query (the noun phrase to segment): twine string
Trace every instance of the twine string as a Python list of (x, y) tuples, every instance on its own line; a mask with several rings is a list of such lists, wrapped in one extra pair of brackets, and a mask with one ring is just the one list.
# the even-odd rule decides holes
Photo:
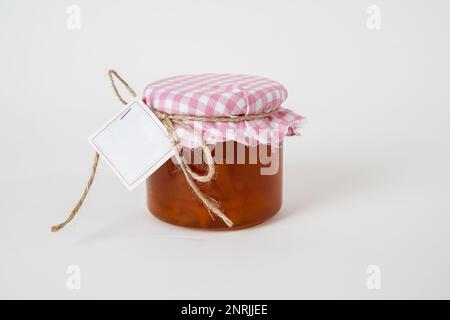
[(94, 180), (98, 164), (99, 159), (99, 155), (96, 151), (92, 165), (90, 177), (89, 178), (82, 194), (82, 195), (74, 207), (71, 211), (68, 217), (64, 222), (54, 226), (52, 226), (51, 230), (52, 232), (56, 232), (60, 230), (66, 226), (75, 216), (83, 204)]
[[(182, 155), (182, 151), (180, 147), (179, 139), (176, 133), (175, 124), (184, 128), (195, 135), (194, 129), (185, 122), (188, 121), (219, 122), (236, 122), (257, 120), (268, 117), (279, 111), (279, 107), (269, 112), (239, 116), (226, 117), (222, 116), (205, 116), (183, 115), (173, 115), (163, 112), (157, 110), (151, 106), (150, 108), (160, 120), (167, 130), (169, 139), (175, 151), (174, 156), (184, 175), (189, 186), (199, 200), (208, 211), (212, 219), (215, 220), (215, 216), (219, 217), (228, 227), (232, 227), (233, 223), (221, 209), (218, 201), (204, 194), (199, 187), (196, 182), (205, 183), (210, 182), (213, 178), (215, 174), (215, 166), (213, 157), (211, 151), (200, 136), (201, 146), (204, 157), (204, 161), (207, 166), (207, 171), (202, 175), (195, 172), (188, 166), (185, 159)], [(95, 153), (90, 176), (87, 182), (81, 197), (64, 222), (50, 228), (53, 232), (57, 232), (66, 226), (75, 216), (83, 204), (94, 180), (98, 164), (99, 154)], [(127, 101), (122, 97), (115, 83), (115, 79), (119, 80), (130, 94), (136, 98), (136, 93), (122, 77), (114, 70), (109, 70), (108, 75), (111, 85), (116, 96), (122, 104), (127, 105)]]

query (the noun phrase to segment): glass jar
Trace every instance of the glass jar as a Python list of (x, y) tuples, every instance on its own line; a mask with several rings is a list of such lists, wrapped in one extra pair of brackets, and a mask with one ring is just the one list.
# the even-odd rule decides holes
[[(183, 156), (190, 155), (201, 149), (193, 137), (200, 137), (200, 145), (205, 144), (212, 148), (212, 152), (215, 159), (215, 175), (212, 180), (206, 183), (195, 181), (200, 190), (193, 190), (181, 168), (178, 164), (170, 160), (164, 164), (147, 179), (147, 205), (150, 212), (163, 221), (180, 226), (218, 230), (223, 229), (229, 230), (248, 227), (261, 223), (274, 215), (280, 210), (282, 201), (282, 142), (285, 136), (298, 135), (297, 130), (303, 117), (282, 106), (287, 97), (287, 89), (278, 82), (264, 77), (238, 74), (200, 74), (196, 75), (181, 75), (162, 79), (151, 83), (144, 89), (143, 100), (152, 109), (168, 118), (179, 119), (172, 124), (178, 145), (183, 148)], [(225, 221), (230, 225), (229, 221), (209, 212), (204, 203), (198, 197), (199, 191), (216, 202), (220, 209), (232, 222), (232, 227), (227, 226)], [(189, 164), (190, 169), (200, 174), (206, 173), (205, 163)]]
[[(163, 221), (180, 226), (221, 230), (229, 230), (249, 227), (263, 222), (274, 215), (280, 210), (282, 202), (282, 144), (274, 148), (262, 144), (252, 147), (241, 144), (234, 141), (229, 141), (233, 150), (232, 155), (229, 147), (221, 147), (220, 157), (216, 151), (221, 143), (216, 144), (212, 152), (216, 159), (216, 174), (213, 180), (206, 184), (198, 184), (202, 191), (219, 202), (221, 208), (234, 223), (233, 227), (227, 227), (220, 218), (212, 217), (208, 211), (196, 197), (188, 185), (185, 177), (177, 164), (170, 159), (147, 179), (147, 205), (150, 212)], [(203, 173), (206, 165), (198, 164), (193, 164), (189, 166), (198, 173)], [(244, 161), (239, 160), (239, 151)], [(194, 151), (190, 150), (192, 156)]]

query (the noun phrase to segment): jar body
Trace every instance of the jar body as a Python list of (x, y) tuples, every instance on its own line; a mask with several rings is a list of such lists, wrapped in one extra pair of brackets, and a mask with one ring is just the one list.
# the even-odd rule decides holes
[[(183, 173), (177, 164), (170, 159), (147, 179), (147, 206), (150, 212), (163, 221), (179, 226), (220, 230), (229, 230), (249, 227), (261, 223), (274, 215), (280, 210), (282, 202), (282, 145), (272, 148), (266, 145), (261, 144), (251, 147), (232, 141), (224, 143), (219, 143), (214, 146), (212, 153), (215, 158), (216, 175), (209, 183), (197, 183), (203, 193), (219, 202), (220, 207), (232, 221), (234, 225), (230, 228), (218, 217), (212, 216), (198, 199), (190, 188)], [(188, 165), (195, 171), (201, 173), (205, 171), (205, 165), (200, 163)], [(195, 158), (195, 150), (184, 150), (184, 157), (189, 152), (191, 160)]]

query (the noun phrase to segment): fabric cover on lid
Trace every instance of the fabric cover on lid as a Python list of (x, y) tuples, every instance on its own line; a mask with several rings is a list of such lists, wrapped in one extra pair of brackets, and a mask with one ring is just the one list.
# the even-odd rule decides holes
[(279, 106), (287, 99), (287, 89), (278, 82), (263, 77), (247, 75), (225, 74), (200, 74), (198, 75), (183, 75), (162, 79), (149, 84), (144, 91), (143, 99), (146, 104), (158, 110), (169, 114), (207, 116), (234, 116), (254, 114), (268, 112), (280, 107), (279, 111), (271, 116), (257, 120), (235, 122), (220, 122), (186, 121), (186, 123), (195, 129), (194, 140), (192, 133), (180, 126), (176, 126), (177, 134), (183, 146), (188, 147), (196, 147), (200, 144), (198, 139), (201, 135), (204, 141), (209, 144), (230, 140), (253, 146), (259, 143), (269, 144), (281, 141), (285, 135), (298, 135), (298, 129), (303, 117), (290, 110)]

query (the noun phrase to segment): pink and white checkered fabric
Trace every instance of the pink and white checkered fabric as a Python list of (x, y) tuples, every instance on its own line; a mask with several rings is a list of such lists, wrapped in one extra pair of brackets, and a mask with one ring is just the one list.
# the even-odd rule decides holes
[[(287, 90), (278, 82), (262, 77), (247, 75), (223, 74), (201, 74), (199, 75), (184, 75), (167, 78), (149, 84), (144, 91), (144, 102), (158, 110), (169, 114), (207, 116), (234, 116), (254, 114), (271, 111), (280, 106), (287, 99)], [(194, 135), (182, 127), (176, 125), (176, 131), (183, 147), (195, 147), (199, 145), (200, 137), (209, 144), (230, 140), (253, 146), (259, 143), (272, 144), (277, 144), (287, 135), (296, 135), (303, 117), (288, 109), (281, 108), (278, 112), (268, 117), (258, 120), (225, 123), (219, 122), (186, 121), (195, 131)]]

